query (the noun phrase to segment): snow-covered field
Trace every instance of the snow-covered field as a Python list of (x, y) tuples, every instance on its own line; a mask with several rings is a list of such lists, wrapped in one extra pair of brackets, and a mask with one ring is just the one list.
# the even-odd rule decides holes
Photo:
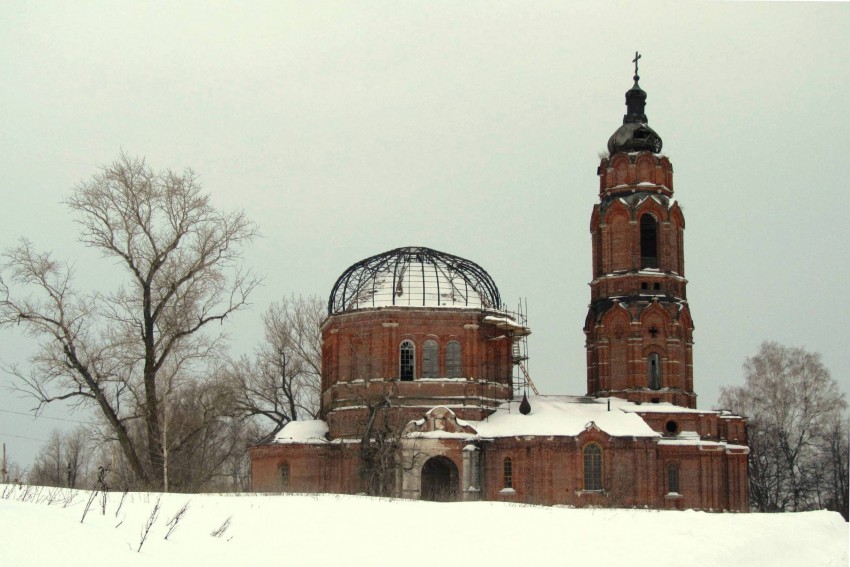
[[(397, 565), (404, 566), (446, 564), (489, 565), (544, 565), (713, 566), (848, 566), (848, 525), (836, 513), (820, 512), (769, 515), (603, 509), (572, 509), (487, 503), (436, 503), (329, 495), (205, 495), (133, 493), (109, 493), (105, 504), (98, 494), (81, 523), (91, 492), (0, 485), (0, 562), (1, 566), (56, 565), (64, 567), (102, 565), (213, 566), (262, 565)], [(165, 540), (176, 513), (186, 505), (185, 513)], [(137, 552), (145, 526), (154, 519), (141, 550)]]

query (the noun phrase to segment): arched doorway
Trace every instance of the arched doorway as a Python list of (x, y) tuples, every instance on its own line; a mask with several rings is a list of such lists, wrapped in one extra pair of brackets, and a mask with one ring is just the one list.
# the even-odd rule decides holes
[(423, 466), (421, 472), (421, 499), (431, 501), (457, 501), (458, 487), (458, 469), (452, 460), (443, 456), (439, 456), (428, 459)]

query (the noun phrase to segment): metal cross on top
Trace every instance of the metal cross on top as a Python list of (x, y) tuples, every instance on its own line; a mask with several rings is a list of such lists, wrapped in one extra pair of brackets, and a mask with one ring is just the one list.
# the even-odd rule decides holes
[(635, 80), (638, 80), (638, 61), (641, 57), (641, 55), (636, 50), (635, 55), (635, 59), (634, 57), (633, 61), (635, 65)]

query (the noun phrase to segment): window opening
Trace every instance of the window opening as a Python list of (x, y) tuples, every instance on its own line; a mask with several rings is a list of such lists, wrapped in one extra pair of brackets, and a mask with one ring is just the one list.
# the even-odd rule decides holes
[(583, 490), (588, 491), (598, 491), (602, 490), (602, 450), (600, 446), (594, 443), (586, 445), (583, 451), (583, 469), (584, 473), (583, 484)]
[(462, 377), (461, 360), (461, 344), (457, 341), (450, 341), (446, 346), (445, 358), (446, 374), (447, 377)]
[(659, 390), (661, 387), (661, 371), (660, 358), (657, 353), (653, 353), (648, 356), (647, 362), (648, 384), (650, 389), (655, 390)]
[(680, 493), (679, 478), (679, 470), (678, 465), (672, 463), (667, 465), (667, 485), (668, 493)]
[(412, 381), (414, 378), (414, 360), (415, 348), (413, 342), (406, 340), (401, 343), (400, 350), (400, 371), (399, 378), (403, 381)]
[(665, 428), (668, 433), (672, 434), (676, 434), (678, 430), (678, 425), (675, 421), (671, 420), (665, 424)]
[(504, 488), (513, 488), (513, 480), (512, 459), (509, 457), (505, 457), (503, 464), (503, 472)]
[(421, 376), (424, 378), (438, 378), (439, 372), (438, 343), (435, 340), (429, 339), (424, 342), (423, 347), (422, 371)]
[(285, 490), (289, 487), (290, 479), (290, 470), (288, 464), (284, 463), (284, 464), (279, 465), (279, 485), (281, 490)]
[(653, 285), (653, 289), (656, 290), (660, 290), (660, 283), (654, 283)]
[(643, 290), (647, 290), (648, 288), (648, 283), (646, 282), (642, 282), (641, 285), (641, 289)]
[(657, 251), (657, 224), (655, 218), (649, 214), (645, 214), (641, 217), (640, 224), (640, 240), (641, 268), (658, 268)]

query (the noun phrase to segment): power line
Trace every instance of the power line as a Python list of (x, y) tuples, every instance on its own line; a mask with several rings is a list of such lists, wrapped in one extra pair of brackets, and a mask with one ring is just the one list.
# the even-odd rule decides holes
[(97, 425), (96, 423), (88, 421), (84, 421), (76, 420), (65, 418), (59, 418), (42, 415), (35, 415), (27, 413), (14, 411), (10, 410), (0, 409), (0, 412), (5, 413), (18, 415), (27, 417), (31, 417), (33, 419), (44, 419), (67, 422), (76, 423), (87, 425)]
[(29, 437), (16, 435), (8, 434), (0, 432), (0, 437), (9, 437), (23, 439), (43, 442), (46, 440)]

